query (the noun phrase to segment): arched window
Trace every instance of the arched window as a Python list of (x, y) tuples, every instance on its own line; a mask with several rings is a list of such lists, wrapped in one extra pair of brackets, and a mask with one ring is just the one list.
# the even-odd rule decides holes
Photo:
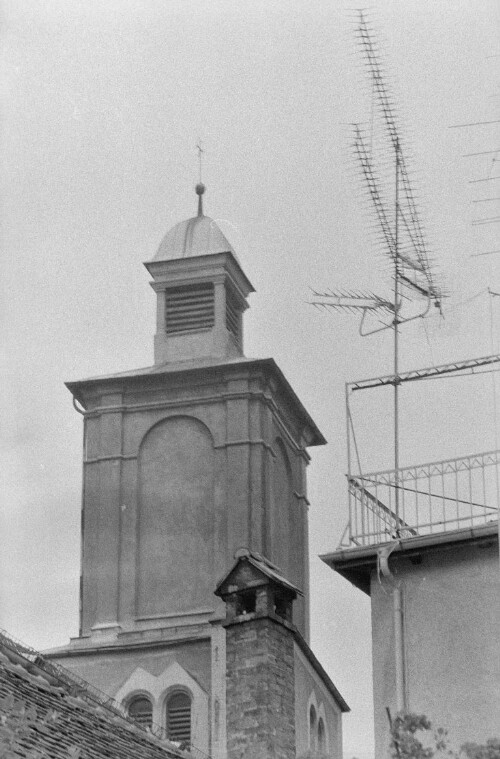
[(309, 711), (309, 744), (311, 749), (315, 750), (317, 747), (317, 715), (315, 707), (311, 704)]
[(128, 710), (129, 716), (137, 723), (145, 727), (152, 727), (152, 703), (146, 696), (137, 696), (129, 703)]
[(184, 743), (189, 745), (191, 741), (191, 698), (185, 691), (176, 691), (170, 695), (167, 701), (166, 706), (167, 735), (170, 740)]
[(321, 716), (318, 721), (318, 751), (324, 753), (326, 750), (325, 727), (324, 722)]

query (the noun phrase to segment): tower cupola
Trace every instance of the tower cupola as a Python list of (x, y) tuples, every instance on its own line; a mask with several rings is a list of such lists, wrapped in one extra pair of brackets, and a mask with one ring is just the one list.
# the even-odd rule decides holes
[(232, 358), (243, 355), (243, 313), (248, 306), (246, 297), (255, 290), (243, 271), (233, 248), (215, 221), (203, 213), (204, 184), (198, 184), (195, 189), (198, 196), (198, 214), (175, 225), (164, 237), (153, 260), (144, 264), (153, 278), (151, 285), (157, 294), (157, 325), (155, 339), (155, 364), (184, 360)]

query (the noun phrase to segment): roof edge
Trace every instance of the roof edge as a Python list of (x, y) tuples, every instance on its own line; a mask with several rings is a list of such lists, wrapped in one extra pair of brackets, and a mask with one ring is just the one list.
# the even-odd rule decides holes
[(382, 546), (386, 546), (391, 542), (396, 543), (391, 556), (410, 556), (426, 551), (432, 551), (448, 549), (464, 544), (481, 542), (498, 539), (498, 519), (487, 524), (445, 532), (422, 535), (374, 545), (340, 549), (330, 553), (320, 555), (319, 558), (328, 566), (368, 595), (370, 594), (370, 582), (369, 575), (376, 564), (378, 552)]
[(335, 700), (344, 714), (351, 711), (347, 703), (340, 693), (327, 673), (311, 649), (298, 630), (294, 627), (293, 632), (295, 641), (303, 654), (315, 671), (320, 677), (323, 683)]
[(180, 363), (175, 366), (171, 364), (155, 365), (139, 369), (132, 373), (126, 372), (98, 377), (92, 377), (81, 380), (65, 382), (65, 385), (79, 403), (84, 405), (81, 390), (101, 383), (105, 384), (120, 383), (133, 383), (140, 379), (160, 377), (166, 375), (179, 375), (193, 373), (201, 373), (205, 374), (226, 369), (236, 371), (243, 368), (252, 369), (264, 368), (274, 374), (284, 390), (286, 394), (297, 410), (298, 414), (310, 429), (311, 433), (310, 440), (306, 442), (306, 447), (324, 445), (327, 441), (302, 403), (274, 359), (270, 358), (256, 359), (244, 357), (234, 361), (222, 361), (218, 363), (205, 363), (184, 365)]
[(171, 259), (152, 259), (143, 263), (149, 274), (154, 277), (153, 271), (167, 267), (171, 269), (181, 267), (183, 264), (188, 266), (190, 269), (195, 268), (197, 262), (208, 262), (218, 257), (227, 256), (232, 260), (232, 264), (236, 266), (245, 281), (248, 288), (249, 294), (254, 293), (255, 289), (245, 272), (235, 253), (231, 250), (205, 254), (200, 254), (196, 256), (190, 256)]
[(242, 561), (246, 561), (272, 582), (276, 584), (280, 584), (296, 594), (303, 596), (304, 592), (287, 579), (280, 568), (275, 565), (265, 557), (257, 552), (253, 552), (246, 548), (239, 548), (235, 555), (235, 560), (231, 567), (217, 583), (216, 588), (214, 592), (216, 596), (221, 596), (221, 588), (228, 580), (231, 575)]

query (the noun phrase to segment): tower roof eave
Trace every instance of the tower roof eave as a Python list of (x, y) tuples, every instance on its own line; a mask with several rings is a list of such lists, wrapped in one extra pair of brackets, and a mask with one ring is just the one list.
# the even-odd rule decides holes
[(246, 291), (246, 295), (255, 292), (255, 289), (242, 268), (240, 263), (233, 250), (227, 250), (183, 258), (163, 260), (155, 258), (154, 260), (144, 262), (144, 265), (153, 278), (178, 270), (196, 272), (198, 278), (207, 270), (212, 266), (223, 260), (227, 257), (228, 261), (227, 265), (233, 269), (233, 273), (237, 272), (236, 277), (241, 277), (241, 283)]
[(86, 396), (99, 386), (105, 385), (108, 392), (118, 391), (126, 385), (132, 387), (149, 379), (151, 383), (171, 376), (188, 375), (206, 375), (211, 372), (218, 373), (225, 371), (236, 372), (242, 369), (249, 371), (263, 370), (271, 375), (275, 379), (282, 391), (285, 398), (302, 424), (306, 447), (326, 444), (326, 440), (298, 397), (273, 358), (259, 359), (252, 359), (241, 356), (233, 359), (220, 360), (212, 358), (170, 362), (124, 372), (65, 383), (76, 400), (86, 409)]

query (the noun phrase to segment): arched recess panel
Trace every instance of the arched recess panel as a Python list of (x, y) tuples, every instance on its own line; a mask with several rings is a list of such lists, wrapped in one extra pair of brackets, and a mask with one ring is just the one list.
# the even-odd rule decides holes
[(214, 475), (214, 449), (210, 432), (203, 424), (190, 417), (175, 417), (160, 422), (148, 432), (141, 445), (139, 459), (138, 568), (138, 616), (143, 617), (178, 613), (212, 606), (214, 585), (212, 558), (214, 553), (213, 525)]
[(292, 511), (292, 477), (289, 459), (283, 441), (278, 437), (275, 442), (274, 483), (274, 504), (272, 520), (272, 536), (273, 554), (272, 559), (285, 574), (291, 579), (289, 575), (290, 569), (290, 539)]

